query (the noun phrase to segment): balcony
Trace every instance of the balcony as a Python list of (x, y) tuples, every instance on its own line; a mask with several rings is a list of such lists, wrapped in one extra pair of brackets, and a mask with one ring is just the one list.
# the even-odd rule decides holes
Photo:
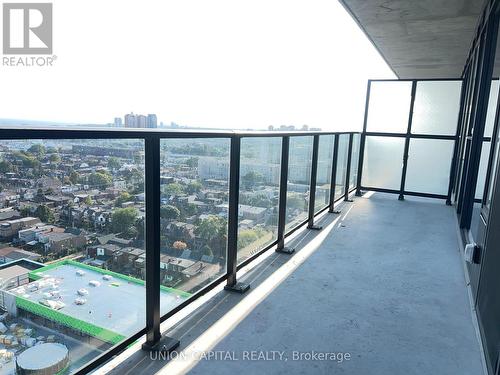
[(0, 127), (0, 258), (5, 264), (0, 265), (0, 373), (37, 371), (41, 373), (239, 373), (452, 374), (500, 374), (500, 301), (498, 272), (500, 235), (499, 106), (500, 1), (487, 1), (481, 13), (476, 0), (461, 6), (451, 2), (380, 4), (346, 0), (342, 1), (402, 79), (368, 81), (361, 131), (233, 131), (42, 127), (38, 128)]
[[(303, 230), (290, 240), (297, 252), (292, 256), (272, 252), (258, 265), (244, 268), (245, 274), (240, 280), (252, 284), (252, 290), (243, 296), (220, 291), (186, 318), (168, 327), (170, 335), (181, 338), (180, 352), (185, 356), (168, 361), (163, 357), (152, 357), (137, 346), (126, 351), (123, 356), (102, 368), (110, 374), (143, 373), (183, 373), (189, 370), (191, 374), (219, 373), (223, 374), (255, 372), (276, 373), (312, 373), (381, 374), (400, 373), (479, 374), (483, 372), (479, 343), (473, 324), (461, 257), (457, 247), (456, 226), (453, 209), (438, 201), (411, 197), (400, 203), (393, 195), (381, 193), (367, 193), (350, 203), (340, 203), (341, 215), (325, 214), (316, 221), (324, 227), (321, 232)], [(312, 360), (306, 356), (312, 352), (337, 354), (337, 359)], [(202, 350), (215, 357), (197, 361)]]
[[(250, 355), (281, 355), (282, 360), (256, 361), (254, 369), (279, 373), (291, 367), (283, 358), (290, 357), (294, 374), (313, 367), (321, 373), (342, 369), (349, 373), (426, 372), (478, 374), (483, 368), (480, 346), (470, 305), (457, 238), (453, 201), (454, 164), (457, 141), (454, 128), (461, 106), (462, 83), (458, 80), (392, 80), (369, 82), (363, 132), (176, 132), (156, 130), (80, 129), (0, 129), (8, 172), (5, 182), (18, 195), (15, 207), (34, 220), (29, 229), (10, 222), (23, 236), (10, 233), (6, 241), (41, 252), (40, 264), (27, 272), (24, 282), (6, 282), (2, 296), (9, 332), (36, 330), (40, 344), (62, 345), (68, 355), (50, 368), (68, 367), (66, 371), (78, 373), (98, 372), (125, 373), (131, 368), (141, 373), (222, 372), (244, 371)], [(232, 362), (192, 360), (200, 354), (233, 355)], [(37, 347), (25, 345), (17, 360), (25, 364)], [(309, 356), (313, 352), (336, 357), (321, 361)], [(387, 117), (387, 108), (399, 99), (399, 109)], [(433, 121), (436, 106), (443, 108), (438, 122)], [(165, 355), (181, 355), (189, 359), (165, 360)]]

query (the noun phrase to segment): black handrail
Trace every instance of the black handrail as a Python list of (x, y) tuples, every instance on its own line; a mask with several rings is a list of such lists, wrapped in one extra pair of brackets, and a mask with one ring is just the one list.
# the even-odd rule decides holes
[[(145, 168), (146, 222), (145, 230), (146, 264), (146, 326), (138, 332), (122, 341), (76, 371), (77, 374), (85, 374), (95, 369), (123, 350), (141, 336), (146, 334), (146, 342), (142, 348), (150, 350), (158, 350), (158, 343), (163, 342), (160, 330), (160, 324), (183, 308), (221, 283), (227, 281), (226, 289), (244, 293), (250, 285), (237, 282), (237, 273), (239, 269), (276, 245), (278, 251), (291, 254), (294, 250), (284, 248), (285, 237), (305, 225), (312, 229), (321, 229), (314, 225), (314, 217), (326, 210), (333, 212), (334, 203), (346, 198), (349, 191), (339, 197), (335, 197), (335, 179), (337, 170), (338, 140), (340, 134), (349, 134), (352, 143), (353, 134), (361, 134), (356, 132), (286, 131), (251, 131), (146, 129), (126, 128), (104, 128), (47, 126), (43, 127), (11, 127), (0, 128), (0, 140), (37, 140), (60, 139), (72, 140), (83, 139), (135, 139), (144, 141)], [(228, 229), (227, 250), (227, 272), (197, 292), (188, 299), (162, 316), (160, 312), (160, 275), (159, 271), (160, 251), (160, 140), (175, 138), (227, 138), (231, 140), (230, 161)], [(282, 141), (280, 192), (278, 222), (278, 239), (239, 264), (237, 255), (239, 190), (241, 147), (241, 139), (247, 137), (280, 137)], [(307, 220), (285, 233), (289, 148), (290, 137), (313, 136), (313, 155), (311, 163), (309, 213)], [(330, 136), (334, 135), (330, 198), (329, 204), (314, 214), (316, 180), (318, 162), (319, 140), (320, 136)], [(167, 338), (170, 347), (178, 346), (178, 341)]]

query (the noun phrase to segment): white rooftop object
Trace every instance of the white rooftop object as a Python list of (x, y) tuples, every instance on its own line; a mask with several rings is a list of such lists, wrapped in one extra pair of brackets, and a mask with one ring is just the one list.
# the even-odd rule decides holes
[(89, 294), (88, 290), (87, 290), (83, 288), (77, 290), (78, 295), (85, 296)]
[(88, 301), (84, 298), (79, 297), (77, 298), (76, 298), (74, 302), (76, 303), (74, 304), (81, 305), (82, 305), (86, 303)]
[(25, 374), (23, 373), (36, 374), (56, 373), (67, 367), (69, 360), (69, 353), (67, 348), (65, 345), (57, 343), (42, 343), (44, 344), (36, 345), (26, 350), (19, 355), (16, 360), (16, 366), (18, 370), (18, 373)]
[(61, 302), (63, 301), (58, 301), (47, 299), (43, 299), (39, 300), (39, 303), (45, 306), (55, 310), (59, 310), (65, 307), (65, 303)]

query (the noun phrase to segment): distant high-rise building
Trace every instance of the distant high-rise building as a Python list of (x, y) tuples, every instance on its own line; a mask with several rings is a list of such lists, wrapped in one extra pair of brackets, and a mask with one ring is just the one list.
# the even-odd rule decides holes
[[(135, 114), (133, 112), (125, 115), (125, 127), (130, 128), (157, 128), (157, 118), (156, 114), (148, 114), (147, 116), (139, 114)], [(121, 125), (121, 119), (117, 118), (114, 120), (116, 125), (118, 119)]]
[(114, 120), (114, 127), (121, 127), (123, 126), (122, 119), (121, 117), (115, 117)]
[(147, 117), (147, 128), (157, 128), (157, 118), (156, 114), (148, 114)]
[(135, 127), (142, 128), (146, 128), (147, 126), (147, 117), (144, 115), (138, 115), (136, 116), (137, 120), (137, 126)]
[(137, 127), (137, 116), (133, 114), (133, 112), (129, 114), (126, 114), (125, 117), (125, 127), (128, 128), (133, 128)]

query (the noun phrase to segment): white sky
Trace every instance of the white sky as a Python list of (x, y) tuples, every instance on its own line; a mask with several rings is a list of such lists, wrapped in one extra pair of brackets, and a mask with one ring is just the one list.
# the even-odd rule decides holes
[(182, 125), (230, 128), (264, 128), (270, 125), (292, 124), (299, 126), (306, 124), (326, 130), (361, 128), (367, 78), (395, 78), (391, 71), (342, 6), (336, 0), (166, 0), (54, 0), (54, 53), (58, 57), (54, 67), (0, 67), (0, 118), (10, 118), (85, 123), (106, 123), (131, 111), (135, 113), (157, 113), (159, 120), (167, 123), (173, 121)]

